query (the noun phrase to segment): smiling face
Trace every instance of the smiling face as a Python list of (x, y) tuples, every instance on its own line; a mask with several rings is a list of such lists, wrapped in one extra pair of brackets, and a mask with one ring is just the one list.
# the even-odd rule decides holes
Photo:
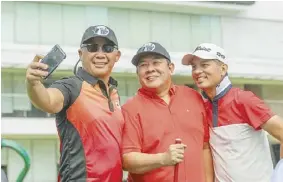
[(227, 65), (217, 60), (206, 60), (195, 56), (191, 63), (192, 67), (192, 77), (197, 87), (205, 91), (208, 90), (213, 89), (219, 84), (226, 73), (228, 68)]
[(143, 87), (151, 89), (158, 89), (163, 86), (169, 84), (171, 84), (171, 74), (173, 73), (174, 69), (174, 64), (169, 62), (168, 61), (168, 60), (161, 56), (156, 54), (148, 54), (150, 55), (143, 56), (140, 60), (137, 66), (137, 72), (139, 79), (140, 82), (142, 86)]
[(105, 38), (100, 37), (96, 37), (85, 42), (85, 43), (82, 47), (79, 51), (78, 50), (80, 58), (82, 61), (82, 65), (85, 70), (90, 74), (95, 77), (97, 77), (103, 79), (109, 77), (115, 64), (119, 59), (121, 54), (117, 47), (112, 43)]

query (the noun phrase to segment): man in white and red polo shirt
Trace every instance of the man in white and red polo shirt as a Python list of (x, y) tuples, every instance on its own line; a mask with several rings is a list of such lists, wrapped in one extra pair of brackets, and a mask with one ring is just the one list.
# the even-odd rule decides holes
[(214, 161), (215, 175), (217, 182), (270, 182), (273, 170), (273, 166), (271, 156), (269, 144), (265, 130), (281, 142), (281, 159), (283, 156), (282, 148), (283, 140), (283, 119), (273, 113), (256, 95), (249, 91), (244, 91), (238, 88), (233, 87), (229, 79), (227, 72), (228, 69), (226, 55), (223, 49), (213, 44), (205, 43), (198, 46), (192, 54), (185, 55), (181, 64), (192, 66), (192, 77), (198, 87), (203, 91), (203, 95), (206, 100), (206, 108), (207, 114), (211, 121), (210, 138), (210, 143)]

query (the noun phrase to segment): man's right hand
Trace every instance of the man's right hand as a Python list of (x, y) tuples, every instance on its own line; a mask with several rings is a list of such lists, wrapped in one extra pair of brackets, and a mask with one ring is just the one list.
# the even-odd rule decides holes
[(185, 144), (174, 144), (170, 145), (167, 152), (163, 153), (163, 164), (166, 166), (172, 166), (177, 164), (178, 163), (182, 162), (184, 157), (184, 153), (186, 146)]
[(33, 105), (37, 108), (45, 112), (52, 113), (57, 113), (61, 111), (64, 105), (64, 98), (63, 94), (59, 89), (55, 88), (45, 88), (45, 87), (41, 82), (43, 78), (44, 77), (48, 75), (48, 71), (45, 70), (48, 68), (48, 65), (38, 62), (44, 57), (37, 54), (34, 58), (32, 63), (30, 63), (27, 69), (26, 75), (26, 79), (27, 93)]
[(43, 71), (46, 70), (48, 67), (48, 65), (38, 62), (45, 56), (37, 55), (36, 55), (33, 60), (32, 63), (30, 63), (27, 69), (26, 75), (26, 79), (28, 83), (32, 85), (37, 85), (35, 84), (41, 83), (42, 78), (48, 75), (48, 71)]

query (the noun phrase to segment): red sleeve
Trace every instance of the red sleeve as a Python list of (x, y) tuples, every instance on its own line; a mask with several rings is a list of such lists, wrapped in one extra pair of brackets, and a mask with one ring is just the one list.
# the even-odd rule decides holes
[(264, 102), (263, 100), (259, 99), (256, 95), (249, 91), (244, 91), (238, 96), (239, 100), (240, 106), (239, 106), (247, 123), (251, 125), (254, 129), (261, 129), (260, 126), (269, 120), (274, 114)]
[(204, 131), (204, 143), (209, 142), (210, 137), (209, 128), (209, 119), (206, 113), (205, 103), (203, 99), (199, 93), (197, 93), (199, 98), (199, 102), (201, 103), (201, 110), (203, 117), (203, 121), (202, 119)]
[(141, 152), (142, 136), (142, 132), (138, 117), (139, 116), (135, 116), (136, 113), (133, 114), (128, 111), (124, 108), (122, 106), (122, 112), (124, 117), (125, 123), (123, 134), (123, 140), (122, 145), (123, 155), (124, 153), (135, 152)]
[(204, 109), (203, 114), (203, 120), (204, 134), (204, 143), (209, 142), (210, 137), (209, 130), (208, 118), (206, 114), (206, 112)]

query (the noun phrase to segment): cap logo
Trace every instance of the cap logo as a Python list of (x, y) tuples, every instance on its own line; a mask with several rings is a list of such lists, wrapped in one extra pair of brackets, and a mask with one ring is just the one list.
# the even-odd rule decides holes
[(141, 49), (143, 51), (153, 51), (155, 48), (155, 44), (151, 43), (147, 43), (143, 45)]
[(92, 30), (94, 34), (101, 35), (105, 36), (109, 34), (109, 32), (110, 32), (108, 28), (104, 26), (97, 26), (93, 29), (95, 30)]
[(195, 52), (199, 50), (206, 51), (206, 52), (210, 52), (212, 50), (209, 48), (199, 46), (195, 49), (194, 53)]
[(223, 59), (225, 59), (225, 56), (219, 52), (217, 52), (217, 56)]

